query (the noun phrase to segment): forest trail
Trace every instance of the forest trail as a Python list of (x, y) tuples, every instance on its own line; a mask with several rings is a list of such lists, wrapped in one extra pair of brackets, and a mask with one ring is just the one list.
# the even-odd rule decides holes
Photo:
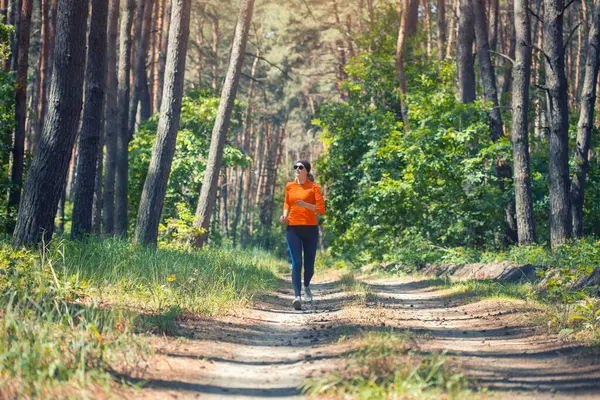
[(295, 312), (290, 306), (291, 286), (284, 281), (280, 289), (258, 299), (251, 308), (216, 319), (199, 319), (186, 321), (176, 336), (168, 336), (156, 341), (157, 352), (143, 378), (148, 382), (142, 391), (134, 394), (134, 398), (161, 398), (244, 399), (251, 398), (288, 399), (303, 398), (299, 388), (309, 376), (317, 376), (340, 365), (339, 357), (352, 349), (352, 340), (340, 341), (340, 337), (351, 337), (362, 331), (393, 328), (410, 330), (417, 333), (416, 350), (423, 353), (445, 351), (450, 362), (463, 373), (479, 388), (490, 388), (494, 398), (519, 399), (585, 399), (600, 398), (600, 362), (592, 360), (583, 347), (544, 333), (544, 322), (539, 311), (527, 303), (502, 300), (465, 301), (469, 294), (458, 296), (434, 286), (436, 282), (425, 279), (397, 278), (367, 281), (370, 294), (361, 302), (355, 295), (342, 291), (334, 281), (321, 281), (314, 284), (315, 303)]

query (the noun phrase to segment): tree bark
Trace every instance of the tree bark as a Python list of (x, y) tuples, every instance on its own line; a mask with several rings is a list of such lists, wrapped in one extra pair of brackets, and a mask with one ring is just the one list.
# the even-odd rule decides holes
[(92, 0), (90, 27), (88, 43), (85, 91), (85, 103), (81, 129), (78, 142), (79, 155), (77, 159), (77, 175), (75, 181), (71, 236), (76, 239), (92, 232), (92, 213), (96, 182), (96, 176), (100, 145), (100, 138), (104, 124), (104, 101), (106, 82), (106, 72), (108, 0)]
[[(493, 142), (497, 142), (503, 135), (503, 123), (500, 111), (497, 90), (495, 70), (491, 60), (488, 38), (488, 25), (486, 19), (485, 7), (484, 0), (471, 0), (474, 2), (473, 6), (475, 26), (475, 33), (477, 44), (481, 78), (483, 84), (484, 100), (492, 103), (492, 107), (488, 112), (490, 120), (491, 138)], [(505, 230), (506, 242), (513, 243), (517, 240), (517, 225), (514, 219), (514, 208), (511, 200), (504, 206), (505, 224)], [(499, 179), (500, 191), (505, 192), (505, 181), (511, 178), (511, 174), (510, 167), (505, 163), (501, 162), (497, 167), (496, 173)]]
[(446, 4), (446, 0), (437, 0), (437, 20), (438, 42), (438, 60), (441, 61), (445, 58), (446, 41)]
[(497, 49), (498, 37), (498, 29), (499, 25), (500, 9), (499, 0), (491, 0), (490, 9), (488, 14), (489, 16), (489, 46), (492, 51), (494, 51)]
[(29, 64), (29, 54), (32, 10), (33, 0), (23, 0), (22, 5), (20, 27), (18, 40), (20, 48), (18, 56), (16, 80), (15, 101), (15, 124), (12, 153), (11, 180), (11, 185), (9, 193), (8, 206), (7, 212), (8, 216), (8, 233), (11, 234), (14, 227), (14, 223), (11, 216), (20, 203), (24, 166), (27, 102), (27, 75)]
[(182, 103), (186, 58), (189, 34), (191, 0), (174, 0), (169, 31), (169, 40), (166, 64), (164, 97), (161, 108), (157, 136), (154, 146), (151, 160), (140, 203), (137, 220), (134, 240), (138, 243), (146, 245), (151, 244), (156, 244), (159, 224), (167, 188), (168, 180), (175, 151), (177, 134), (178, 130)]
[[(253, 102), (254, 90), (254, 79), (259, 58), (260, 50), (258, 50), (257, 58), (255, 56), (251, 69), (248, 93), (247, 97), (248, 101), (244, 115), (244, 119), (242, 129), (242, 146), (243, 150), (247, 155), (250, 151), (251, 136), (250, 129), (252, 122), (251, 118), (254, 110), (252, 100)], [(242, 215), (244, 187), (244, 178), (246, 169), (242, 167), (238, 183), (237, 198), (234, 217), (232, 225), (232, 235), (234, 247), (236, 245), (237, 235), (237, 228)], [(250, 187), (246, 186), (246, 192), (250, 191)], [(247, 177), (246, 182), (250, 182), (250, 177)]]
[(233, 43), (229, 68), (222, 92), (220, 104), (212, 134), (209, 156), (194, 222), (194, 226), (197, 230), (194, 240), (196, 246), (201, 248), (206, 238), (206, 232), (208, 228), (215, 200), (219, 174), (222, 162), (223, 149), (230, 121), (244, 59), (249, 27), (251, 22), (254, 3), (254, 0), (242, 0)]
[(572, 223), (569, 187), (568, 146), (568, 107), (567, 78), (565, 72), (565, 50), (563, 36), (564, 4), (562, 0), (544, 0), (543, 49), (545, 56), (547, 113), (549, 120), (549, 185), (550, 207), (550, 225), (551, 241), (553, 245), (566, 242), (570, 238), (572, 231)]
[(42, 36), (41, 52), (40, 89), (39, 102), (37, 106), (38, 119), (35, 128), (31, 148), (32, 155), (34, 154), (41, 137), (48, 104), (48, 94), (52, 77), (53, 56), (54, 50), (56, 23), (56, 0), (42, 0)]
[(475, 101), (476, 97), (476, 85), (474, 65), (473, 45), (474, 37), (474, 17), (472, 0), (459, 0), (460, 9), (459, 14), (458, 37), (457, 44), (458, 86), (458, 94), (459, 100), (463, 103), (470, 103)]
[(85, 58), (86, 42), (85, 44), (89, 2), (77, 0), (59, 0), (53, 77), (51, 86), (49, 107), (39, 148), (34, 157), (25, 186), (13, 239), (16, 246), (38, 244), (43, 234), (47, 240), (52, 237), (57, 206), (63, 191), (79, 120), (82, 104), (82, 92), (84, 72), (84, 65), (81, 61)]
[(171, 0), (162, 0), (163, 7), (161, 29), (160, 49), (159, 54), (157, 68), (157, 79), (154, 85), (155, 102), (154, 107), (155, 110), (160, 110), (162, 105), (162, 99), (164, 83), (164, 77), (166, 65), (169, 26), (171, 17)]
[(138, 107), (143, 96), (143, 92), (147, 82), (146, 67), (146, 60), (149, 48), (148, 46), (151, 33), (153, 4), (155, 0), (140, 0), (138, 4), (137, 19), (136, 24), (138, 28), (135, 35), (136, 51), (134, 56), (135, 64), (133, 67), (133, 87), (131, 91), (131, 97), (129, 105), (129, 119), (128, 123), (129, 139), (130, 141), (135, 131), (135, 125), (138, 112)]
[(456, 23), (458, 18), (457, 16), (458, 8), (458, 4), (460, 0), (453, 0), (452, 3), (450, 19), (450, 25), (448, 31), (448, 38), (446, 52), (446, 58), (450, 58), (452, 55), (452, 49), (454, 44), (456, 32)]
[(573, 236), (580, 237), (583, 233), (583, 209), (586, 179), (589, 162), (588, 155), (590, 150), (592, 130), (594, 125), (594, 114), (600, 62), (600, 2), (596, 2), (593, 6), (592, 17), (592, 24), (587, 45), (586, 63), (582, 89), (580, 116), (578, 124), (578, 132), (575, 151), (573, 157), (575, 169), (571, 186), (571, 199), (573, 230)]
[(400, 93), (400, 109), (403, 122), (406, 128), (408, 125), (408, 107), (406, 103), (407, 85), (405, 71), (404, 61), (406, 50), (406, 42), (408, 33), (407, 31), (410, 17), (409, 12), (409, 8), (410, 0), (399, 0), (398, 5), (398, 16), (400, 21), (400, 25), (398, 34), (396, 52), (396, 70), (399, 83)]
[(118, 86), (119, 124), (118, 128), (117, 139), (116, 174), (115, 195), (115, 209), (114, 232), (116, 236), (124, 237), (127, 235), (128, 223), (128, 146), (130, 138), (129, 131), (130, 74), (131, 66), (131, 50), (132, 38), (131, 33), (136, 6), (135, 0), (126, 0), (125, 6), (121, 20), (119, 53)]
[(212, 15), (212, 40), (213, 38), (212, 47), (212, 83), (213, 95), (216, 96), (218, 92), (218, 56), (219, 34), (219, 21), (217, 15)]
[(514, 5), (516, 44), (516, 55), (513, 73), (512, 112), (513, 116), (512, 129), (512, 141), (514, 165), (514, 179), (518, 240), (519, 244), (526, 245), (535, 242), (535, 237), (531, 183), (528, 130), (528, 118), (529, 90), (531, 70), (531, 62), (532, 54), (530, 45), (531, 35), (531, 25), (529, 13), (529, 0), (515, 0)]
[(117, 68), (117, 52), (119, 28), (118, 23), (120, 11), (120, 0), (110, 0), (110, 8), (108, 20), (107, 49), (107, 80), (106, 103), (106, 117), (105, 134), (106, 152), (103, 201), (102, 230), (104, 235), (114, 235), (115, 205), (115, 185), (117, 150), (117, 139), (119, 128), (118, 85)]
[(15, 28), (13, 33), (9, 36), (11, 50), (9, 55), (6, 60), (4, 67), (4, 71), (16, 70), (16, 65), (18, 58), (18, 39), (20, 24), (20, 15), (22, 7), (22, 0), (10, 0), (8, 8), (8, 16), (7, 23)]

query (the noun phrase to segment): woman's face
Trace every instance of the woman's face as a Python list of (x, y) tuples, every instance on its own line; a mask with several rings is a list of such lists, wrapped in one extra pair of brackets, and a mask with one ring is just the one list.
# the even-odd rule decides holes
[(302, 180), (306, 178), (307, 177), (307, 173), (306, 169), (302, 163), (298, 163), (294, 164), (294, 173), (296, 178)]

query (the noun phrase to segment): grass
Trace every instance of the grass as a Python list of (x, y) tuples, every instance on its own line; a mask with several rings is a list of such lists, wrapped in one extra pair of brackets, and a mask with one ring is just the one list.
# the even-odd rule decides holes
[(451, 289), (454, 296), (468, 295), (467, 300), (471, 302), (489, 299), (506, 300), (513, 300), (536, 301), (540, 298), (532, 283), (526, 283), (516, 282), (518, 283), (496, 281), (487, 279), (483, 280), (477, 279), (472, 279), (464, 281), (453, 281), (445, 277), (442, 284), (438, 286), (442, 289)]
[(472, 398), (472, 394), (468, 389), (466, 378), (450, 366), (444, 354), (419, 355), (414, 333), (410, 331), (397, 331), (391, 330), (384, 332), (369, 332), (362, 336), (356, 349), (345, 357), (340, 370), (322, 377), (310, 379), (303, 387), (304, 392), (314, 398), (322, 398), (383, 399), (388, 398), (451, 399)]
[(354, 296), (354, 302), (359, 305), (363, 305), (373, 299), (373, 294), (370, 289), (368, 285), (358, 280), (353, 272), (348, 272), (341, 276), (336, 284), (344, 291), (350, 293)]
[(257, 292), (274, 288), (277, 283), (277, 271), (283, 263), (263, 252), (254, 250), (210, 249), (199, 251), (167, 249), (147, 249), (117, 240), (92, 240), (85, 242), (58, 241), (51, 243), (41, 252), (13, 249), (6, 239), (0, 241), (0, 391), (7, 398), (25, 397), (58, 398), (86, 398), (107, 395), (118, 383), (114, 376), (126, 376), (143, 368), (151, 351), (144, 338), (146, 333), (171, 333), (175, 331), (178, 318), (185, 314), (214, 314), (247, 304)]

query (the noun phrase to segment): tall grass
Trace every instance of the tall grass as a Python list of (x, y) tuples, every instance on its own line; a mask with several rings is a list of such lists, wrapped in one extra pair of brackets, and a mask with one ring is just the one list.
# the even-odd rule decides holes
[[(199, 251), (168, 249), (148, 249), (117, 240), (91, 240), (87, 242), (56, 241), (44, 247), (43, 251), (16, 250), (5, 240), (0, 240), (0, 394), (9, 398), (33, 397), (48, 398), (91, 398), (107, 392), (116, 384), (115, 375), (124, 376), (142, 367), (150, 350), (141, 334), (149, 328), (170, 322), (183, 313), (216, 313), (247, 303), (255, 293), (275, 287), (277, 281), (276, 272), (284, 264), (264, 252), (252, 251), (210, 249)], [(156, 319), (140, 318), (141, 314), (150, 315)]]

